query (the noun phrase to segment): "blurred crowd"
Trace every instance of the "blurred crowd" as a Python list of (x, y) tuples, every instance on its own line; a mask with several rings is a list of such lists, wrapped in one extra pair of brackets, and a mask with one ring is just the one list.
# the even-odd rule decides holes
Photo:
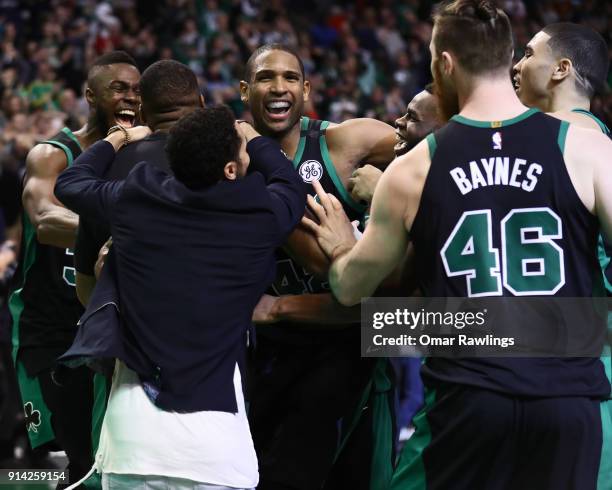
[[(84, 123), (88, 106), (83, 96), (86, 68), (94, 58), (109, 50), (124, 49), (134, 56), (143, 69), (156, 59), (173, 58), (189, 65), (199, 76), (203, 92), (209, 103), (223, 102), (231, 106), (239, 116), (244, 116), (237, 83), (242, 78), (245, 61), (254, 48), (264, 43), (281, 42), (298, 47), (313, 87), (312, 97), (307, 109), (310, 115), (335, 121), (364, 116), (392, 122), (403, 113), (406, 102), (430, 80), (428, 45), (431, 33), (430, 15), (432, 2), (415, 0), (345, 1), (301, 0), (116, 0), (109, 2), (90, 0), (1, 0), (0, 5), (0, 108), (0, 152), (3, 164), (16, 168), (36, 141), (52, 135), (65, 124), (75, 130)], [(600, 32), (609, 44), (612, 36), (612, 3), (601, 0), (500, 0), (500, 4), (512, 17), (517, 49), (516, 58), (521, 58), (523, 46), (542, 25), (563, 20), (586, 23)], [(612, 98), (610, 93), (597, 97), (592, 110), (606, 122), (612, 121)]]

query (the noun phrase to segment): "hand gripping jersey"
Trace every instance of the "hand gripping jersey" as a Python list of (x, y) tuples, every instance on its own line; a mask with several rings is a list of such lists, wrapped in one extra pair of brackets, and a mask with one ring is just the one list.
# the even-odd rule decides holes
[[(40, 244), (36, 237), (36, 231), (25, 212), (23, 218), (23, 237), (17, 276), (19, 283), (8, 302), (13, 320), (13, 354), (16, 359), (18, 355), (25, 367), (28, 375), (32, 376), (44, 369), (51, 367), (56, 358), (70, 346), (76, 332), (76, 325), (83, 310), (76, 296), (75, 287), (75, 272), (73, 260), (73, 250)], [(78, 140), (68, 128), (63, 128), (58, 134), (43, 143), (52, 145), (60, 149), (65, 153), (69, 167), (82, 151)], [(25, 349), (32, 355), (21, 355)]]
[[(584, 207), (571, 182), (562, 156), (569, 124), (531, 109), (512, 120), (488, 122), (474, 121), (457, 115), (444, 127), (428, 137), (431, 159), (431, 167), (424, 187), (420, 206), (411, 231), (418, 257), (417, 266), (423, 292), (426, 296), (545, 296), (588, 297), (603, 289), (597, 256), (598, 220)], [(608, 396), (610, 385), (598, 358), (533, 358), (515, 359), (485, 358), (457, 359), (429, 358), (421, 371), (426, 379), (476, 386), (515, 395), (538, 396)]]

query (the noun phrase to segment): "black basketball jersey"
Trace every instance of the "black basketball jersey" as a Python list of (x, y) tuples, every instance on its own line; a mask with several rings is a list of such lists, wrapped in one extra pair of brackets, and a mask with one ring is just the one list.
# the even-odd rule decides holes
[[(14, 357), (19, 356), (30, 376), (42, 370), (51, 366), (57, 356), (67, 350), (74, 338), (77, 323), (82, 313), (83, 309), (76, 296), (73, 250), (41, 244), (37, 240), (36, 231), (25, 212), (23, 218), (23, 235), (20, 256), (20, 264), (17, 273), (19, 284), (9, 300), (9, 304), (13, 321), (13, 341)], [(82, 151), (78, 140), (68, 128), (63, 128), (59, 133), (42, 144), (50, 144), (60, 149), (65, 153), (68, 167)]]
[[(421, 203), (411, 231), (417, 257), (417, 268), (423, 293), (428, 296), (545, 296), (588, 297), (603, 290), (597, 257), (598, 221), (585, 207), (573, 187), (563, 157), (565, 138), (569, 124), (534, 110), (530, 110), (508, 121), (482, 122), (456, 116), (444, 127), (428, 137), (431, 165), (422, 194)], [(582, 395), (587, 396), (604, 396), (611, 390), (599, 359), (521, 359), (473, 358), (455, 359), (429, 358), (423, 368), (423, 376), (435, 380), (473, 385), (519, 395), (546, 396)]]
[[(293, 162), (295, 168), (302, 178), (306, 190), (312, 197), (316, 195), (312, 185), (313, 181), (318, 181), (326, 192), (334, 195), (342, 203), (344, 210), (351, 221), (357, 220), (363, 222), (367, 207), (353, 200), (340, 179), (332, 162), (327, 145), (325, 135), (326, 130), (329, 125), (328, 121), (313, 120), (307, 117), (302, 117), (300, 139)], [(294, 260), (282, 249), (278, 249), (276, 253), (276, 273), (275, 280), (267, 293), (276, 296), (330, 292), (329, 284), (325, 281), (313, 276)], [(295, 327), (291, 330), (285, 329), (283, 325), (267, 326), (259, 331), (258, 335), (272, 336), (285, 339), (290, 342), (315, 342), (320, 335), (310, 332), (301, 336)], [(326, 339), (330, 339), (332, 334), (325, 332)]]

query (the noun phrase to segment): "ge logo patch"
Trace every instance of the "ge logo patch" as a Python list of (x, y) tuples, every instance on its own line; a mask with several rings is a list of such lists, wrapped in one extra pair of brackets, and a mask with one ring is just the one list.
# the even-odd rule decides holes
[(315, 160), (307, 160), (300, 165), (298, 171), (304, 182), (309, 183), (320, 180), (323, 174), (323, 169), (322, 165), (319, 161)]

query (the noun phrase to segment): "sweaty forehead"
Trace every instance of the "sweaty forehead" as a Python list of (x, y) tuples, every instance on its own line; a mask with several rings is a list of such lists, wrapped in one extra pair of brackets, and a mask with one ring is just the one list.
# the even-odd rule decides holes
[(435, 97), (427, 91), (423, 90), (414, 97), (409, 104), (408, 109), (425, 116), (428, 112), (435, 111)]
[(271, 71), (278, 72), (293, 71), (301, 74), (300, 66), (298, 61), (295, 56), (284, 51), (276, 50), (270, 50), (272, 51), (267, 51), (259, 55), (255, 60), (253, 68), (253, 73), (255, 74), (261, 71)]

